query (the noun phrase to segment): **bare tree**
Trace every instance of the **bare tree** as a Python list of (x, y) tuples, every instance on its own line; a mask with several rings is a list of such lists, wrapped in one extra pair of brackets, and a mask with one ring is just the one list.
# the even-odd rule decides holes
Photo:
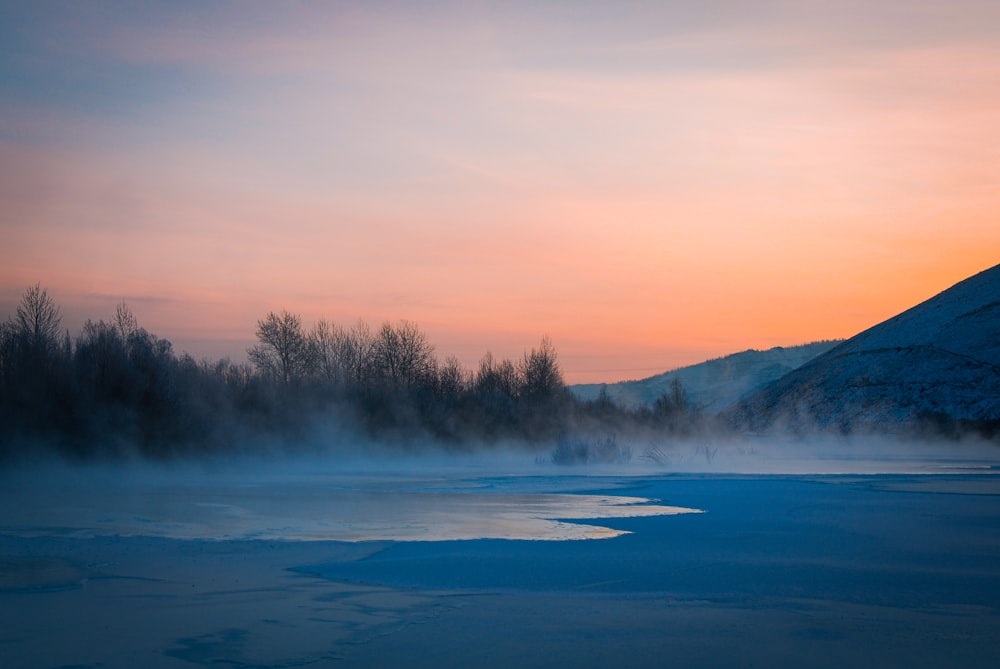
[(260, 343), (248, 349), (248, 357), (261, 373), (271, 376), (286, 384), (296, 382), (308, 373), (311, 360), (311, 351), (308, 339), (303, 332), (300, 317), (283, 310), (280, 315), (270, 312), (265, 319), (258, 321), (257, 337)]
[(364, 320), (359, 320), (349, 333), (343, 353), (345, 359), (352, 374), (354, 382), (360, 384), (372, 379), (375, 373), (375, 338), (371, 331), (370, 327)]
[(477, 391), (488, 394), (500, 394), (512, 397), (517, 397), (521, 394), (524, 383), (521, 375), (512, 362), (506, 358), (498, 362), (488, 350), (481, 360), (475, 383)]
[(488, 394), (494, 392), (499, 392), (499, 385), (496, 373), (496, 363), (492, 352), (488, 350), (480, 360), (478, 369), (475, 376), (475, 387), (478, 392)]
[(39, 283), (25, 291), (16, 310), (16, 315), (12, 324), (14, 335), (21, 344), (34, 351), (48, 351), (57, 349), (61, 318), (58, 309), (45, 289), (41, 288)]
[(564, 383), (557, 359), (556, 352), (548, 336), (543, 336), (539, 349), (534, 349), (529, 353), (525, 353), (521, 368), (521, 372), (523, 379), (523, 393), (525, 397), (535, 400), (555, 398), (564, 388)]
[(394, 326), (390, 323), (384, 323), (375, 336), (373, 348), (373, 360), (377, 378), (396, 388), (410, 388), (432, 377), (436, 370), (436, 362), (433, 348), (425, 334), (421, 332), (415, 324), (407, 321), (400, 321), (399, 325)]
[(116, 305), (116, 309), (114, 319), (114, 324), (121, 336), (123, 342), (127, 344), (131, 335), (139, 330), (137, 320), (125, 301), (123, 301)]
[(441, 395), (452, 398), (457, 398), (461, 396), (471, 384), (471, 374), (464, 369), (458, 359), (454, 356), (449, 356), (440, 367), (438, 371), (438, 388)]
[(346, 338), (346, 333), (342, 327), (325, 319), (320, 319), (309, 334), (309, 339), (314, 350), (316, 368), (321, 377), (331, 383), (343, 383), (347, 372), (342, 355), (340, 353), (343, 343)]
[(654, 414), (661, 417), (667, 417), (680, 415), (688, 412), (690, 408), (690, 404), (686, 393), (680, 380), (675, 377), (671, 382), (669, 389), (656, 399), (653, 405)]
[(375, 341), (369, 327), (364, 321), (359, 321), (351, 330), (337, 324), (321, 319), (309, 334), (309, 338), (314, 350), (315, 362), (318, 372), (328, 381), (340, 384), (360, 383), (375, 374), (373, 361)]

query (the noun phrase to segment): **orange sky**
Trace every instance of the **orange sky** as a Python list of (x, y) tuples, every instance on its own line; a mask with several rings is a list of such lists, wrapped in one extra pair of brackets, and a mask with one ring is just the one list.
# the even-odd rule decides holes
[(125, 12), (115, 4), (42, 3), (0, 8), (0, 314), (10, 314), (23, 288), (40, 281), (63, 308), (64, 322), (74, 333), (86, 318), (109, 318), (117, 301), (126, 300), (146, 328), (197, 356), (242, 358), (259, 318), (282, 307), (302, 314), (306, 322), (410, 319), (427, 331), (441, 356), (454, 354), (471, 367), (486, 350), (514, 358), (550, 334), (569, 382), (633, 379), (740, 350), (850, 336), (1000, 261), (1000, 8), (994, 2), (758, 3), (533, 4), (364, 3), (192, 5), (186, 14), (175, 4)]

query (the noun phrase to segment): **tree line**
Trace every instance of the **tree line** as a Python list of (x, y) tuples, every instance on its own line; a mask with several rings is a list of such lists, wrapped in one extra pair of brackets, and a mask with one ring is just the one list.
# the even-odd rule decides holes
[(426, 335), (413, 322), (384, 323), (376, 329), (361, 321), (349, 328), (323, 319), (307, 329), (298, 314), (272, 311), (257, 323), (256, 344), (247, 350), (247, 362), (200, 360), (174, 352), (172, 344), (141, 327), (128, 305), (122, 301), (108, 320), (87, 321), (75, 337), (61, 327), (60, 311), (45, 289), (36, 284), (25, 291), (13, 315), (0, 324), (0, 458), (8, 459), (50, 451), (81, 458), (138, 454), (156, 457), (262, 448), (274, 443), (289, 444), (339, 438), (355, 440), (364, 437), (391, 443), (418, 444), (430, 439), (458, 448), (509, 440), (543, 445), (578, 438), (573, 435), (641, 428), (672, 432), (691, 430), (697, 419), (678, 386), (651, 408), (624, 409), (603, 395), (590, 403), (575, 399), (565, 386), (555, 347), (547, 337), (517, 360), (484, 355), (475, 369), (467, 369), (452, 355), (440, 361)]

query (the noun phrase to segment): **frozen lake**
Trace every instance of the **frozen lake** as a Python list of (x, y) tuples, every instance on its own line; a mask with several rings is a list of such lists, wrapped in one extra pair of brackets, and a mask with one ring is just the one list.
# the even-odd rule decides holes
[[(586, 494), (578, 491), (593, 484), (573, 477), (539, 476), (540, 468), (532, 467), (533, 475), (482, 476), (483, 468), (402, 469), (393, 463), (341, 468), (306, 468), (294, 463), (264, 464), (213, 471), (170, 467), (160, 471), (128, 466), (119, 469), (43, 470), (35, 476), (16, 477), (6, 483), (7, 493), (15, 502), (0, 507), (0, 529), (18, 536), (63, 535), (79, 538), (137, 536), (187, 540), (360, 541), (436, 541), (472, 539), (569, 540), (613, 538), (626, 532), (598, 524), (599, 519), (698, 513), (697, 509), (665, 505), (646, 498), (613, 494)], [(592, 523), (562, 521), (594, 519)]]
[(267, 467), (49, 468), (3, 472), (0, 515), (0, 667), (572, 666), (907, 666), (1000, 666), (1000, 481), (995, 468), (937, 461), (907, 466), (904, 473), (730, 474), (707, 472), (678, 474), (632, 467), (604, 471), (499, 463), (482, 466), (445, 466), (441, 461), (395, 467), (343, 466), (334, 469), (291, 463)]

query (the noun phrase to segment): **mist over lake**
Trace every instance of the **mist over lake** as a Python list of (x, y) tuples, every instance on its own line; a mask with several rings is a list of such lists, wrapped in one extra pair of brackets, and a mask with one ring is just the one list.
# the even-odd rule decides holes
[(215, 666), (221, 662), (277, 667), (303, 663), (313, 666), (662, 666), (664, 656), (691, 667), (751, 662), (818, 667), (848, 664), (989, 666), (1000, 657), (1000, 575), (994, 558), (1000, 546), (1000, 459), (994, 449), (870, 444), (854, 453), (878, 453), (874, 458), (833, 453), (809, 460), (791, 456), (784, 445), (758, 441), (755, 451), (722, 444), (711, 465), (693, 444), (683, 448), (690, 472), (649, 462), (569, 467), (534, 460), (524, 452), (460, 457), (447, 454), (368, 459), (279, 457), (165, 464), (132, 463), (80, 465), (46, 463), (0, 472), (0, 610), (4, 666)]

